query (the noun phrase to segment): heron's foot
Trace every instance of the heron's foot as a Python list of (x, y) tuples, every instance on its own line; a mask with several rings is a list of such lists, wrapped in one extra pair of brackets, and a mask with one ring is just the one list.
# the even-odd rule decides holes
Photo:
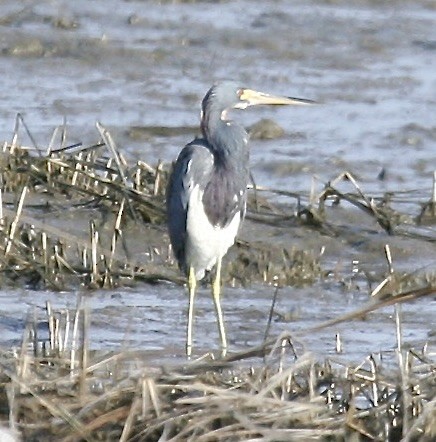
[(224, 324), (224, 322), (221, 315), (221, 320), (217, 322), (219, 322), (219, 330), (221, 349), (221, 357), (224, 358), (227, 354), (228, 347), (226, 334)]
[(221, 347), (221, 358), (224, 359), (227, 355), (227, 346), (223, 347)]

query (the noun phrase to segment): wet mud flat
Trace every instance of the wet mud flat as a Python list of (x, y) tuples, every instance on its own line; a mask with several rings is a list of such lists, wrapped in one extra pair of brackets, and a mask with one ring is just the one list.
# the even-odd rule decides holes
[(5, 142), (1, 156), (3, 190), (2, 195), (1, 262), (4, 341), (2, 353), (3, 419), (9, 417), (26, 439), (38, 440), (48, 432), (66, 440), (95, 440), (101, 437), (112, 440), (155, 440), (161, 436), (219, 438), (311, 438), (386, 437), (394, 440), (404, 434), (412, 440), (431, 440), (434, 434), (435, 334), (433, 309), (436, 289), (435, 274), (426, 267), (411, 266), (419, 252), (420, 264), (433, 259), (434, 234), (434, 200), (431, 193), (420, 203), (410, 197), (407, 213), (396, 207), (397, 195), (374, 197), (364, 193), (352, 175), (346, 173), (327, 183), (319, 193), (286, 194), (279, 190), (255, 188), (251, 191), (246, 225), (240, 239), (227, 258), (224, 275), (224, 308), (232, 348), (226, 359), (218, 358), (213, 309), (207, 295), (208, 283), (202, 288), (196, 310), (195, 359), (187, 362), (183, 354), (186, 300), (183, 283), (171, 255), (165, 225), (164, 196), (170, 164), (131, 162), (124, 158), (107, 129), (98, 124), (99, 138), (89, 147), (52, 144), (45, 152)]

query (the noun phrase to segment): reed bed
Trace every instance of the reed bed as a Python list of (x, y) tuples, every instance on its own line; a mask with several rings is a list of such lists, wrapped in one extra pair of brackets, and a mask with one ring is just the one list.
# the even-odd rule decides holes
[[(129, 256), (123, 235), (124, 228), (130, 221), (138, 223), (162, 224), (164, 217), (163, 209), (165, 174), (158, 165), (155, 169), (142, 161), (131, 167), (117, 150), (108, 131), (97, 124), (102, 140), (91, 146), (61, 146), (56, 149), (50, 147), (43, 153), (35, 148), (18, 147), (16, 135), (11, 143), (4, 143), (0, 158), (0, 179), (2, 184), (0, 254), (3, 258), (0, 264), (0, 270), (7, 279), (21, 278), (29, 285), (41, 284), (54, 289), (60, 289), (76, 284), (92, 287), (101, 286), (105, 287), (112, 286), (117, 279), (136, 277), (146, 279), (158, 279), (160, 275), (154, 273), (156, 266), (148, 273), (143, 270), (143, 263), (137, 262)], [(88, 234), (81, 235), (70, 233), (71, 227), (77, 224)]]
[[(97, 128), (100, 138), (95, 144), (88, 146), (66, 144), (66, 127), (57, 128), (47, 148), (25, 147), (19, 144), (20, 127), (27, 129), (21, 117), (17, 116), (17, 128), (11, 142), (5, 142), (0, 154), (0, 273), (4, 282), (20, 280), (30, 286), (62, 289), (80, 285), (86, 287), (111, 287), (136, 280), (155, 281), (163, 279), (178, 282), (183, 281), (174, 268), (165, 231), (165, 190), (170, 166), (159, 163), (155, 166), (139, 161), (130, 165), (115, 144), (108, 130), (97, 122)], [(290, 226), (302, 226), (307, 229), (313, 229), (333, 238), (340, 237), (345, 233), (343, 224), (337, 224), (327, 205), (351, 204), (371, 218), (390, 235), (413, 238), (430, 243), (436, 241), (435, 216), (436, 186), (433, 182), (433, 194), (425, 201), (415, 199), (413, 194), (369, 196), (364, 193), (351, 173), (346, 172), (324, 185), (322, 192), (311, 191), (308, 195), (255, 187), (249, 202), (248, 220), (256, 224), (286, 229)], [(281, 285), (314, 283), (326, 272), (320, 265), (321, 250), (315, 253), (310, 250), (239, 241), (237, 256), (227, 265), (228, 282), (243, 284), (259, 281)], [(135, 236), (141, 234), (147, 243), (153, 233), (159, 241), (151, 241), (145, 257), (138, 252)], [(262, 198), (264, 192), (296, 200), (297, 204), (273, 204)], [(406, 200), (416, 207), (415, 214), (400, 212), (397, 207)], [(339, 186), (345, 182), (352, 184), (351, 191), (345, 192)]]
[[(79, 303), (76, 310), (55, 311), (47, 304), (45, 319), (29, 318), (20, 349), (1, 350), (0, 359), (1, 374), (0, 385), (1, 402), (0, 419), (22, 435), (23, 440), (89, 441), (104, 440), (139, 441), (174, 440), (380, 440), (432, 441), (436, 435), (436, 355), (427, 348), (404, 349), (399, 336), (396, 352), (388, 351), (371, 354), (358, 365), (351, 365), (332, 359), (318, 360), (309, 353), (299, 350), (293, 336), (285, 333), (259, 347), (215, 361), (211, 355), (174, 366), (156, 367), (148, 363), (146, 353), (103, 354), (91, 351), (88, 330), (91, 313)], [(45, 326), (46, 338), (38, 337)]]
[[(45, 318), (29, 317), (20, 347), (0, 349), (0, 419), (27, 440), (79, 441), (116, 440), (126, 441), (183, 440), (378, 440), (433, 441), (436, 437), (436, 356), (424, 343), (421, 348), (403, 348), (401, 333), (401, 303), (436, 294), (434, 274), (406, 275), (394, 271), (390, 248), (386, 245), (387, 273), (370, 291), (369, 305), (344, 317), (335, 318), (317, 327), (330, 327), (390, 305), (394, 306), (397, 328), (395, 352), (374, 352), (358, 365), (351, 365), (329, 358), (321, 359), (299, 349), (294, 341), (305, 337), (286, 333), (252, 349), (217, 360), (211, 355), (172, 366), (155, 367), (144, 352), (110, 354), (92, 351), (89, 336), (90, 313), (79, 300), (75, 309), (55, 310), (47, 303)], [(166, 183), (170, 166), (159, 163), (155, 167), (141, 161), (130, 165), (118, 149), (107, 129), (97, 123), (99, 140), (91, 146), (67, 145), (66, 127), (57, 128), (47, 149), (19, 145), (19, 132), (27, 129), (20, 115), (12, 141), (4, 143), (0, 156), (0, 280), (3, 288), (21, 286), (56, 289), (112, 287), (164, 280), (181, 283), (164, 235)], [(299, 194), (255, 187), (250, 200), (248, 218), (254, 225), (281, 227), (298, 226), (334, 238), (343, 236), (344, 227), (333, 218), (327, 205), (352, 204), (390, 235), (430, 243), (436, 241), (436, 184), (428, 200), (415, 199), (413, 194), (367, 196), (351, 173), (346, 172), (330, 182), (318, 193)], [(239, 241), (235, 259), (228, 264), (226, 283), (245, 285), (257, 280), (277, 286), (310, 284), (329, 276), (330, 270), (322, 267), (322, 252)], [(150, 243), (145, 254), (135, 248), (137, 229), (146, 226)], [(263, 192), (293, 199), (296, 204), (275, 204), (262, 199)], [(398, 210), (404, 200), (415, 207), (414, 213)], [(351, 191), (343, 191), (342, 184), (351, 185)]]
[[(159, 280), (182, 281), (174, 266), (165, 236), (165, 191), (170, 166), (159, 163), (155, 167), (141, 161), (130, 165), (117, 148), (108, 131), (97, 123), (101, 140), (90, 146), (73, 145), (64, 146), (65, 135), (54, 133), (53, 140), (60, 138), (61, 144), (54, 149), (54, 140), (44, 152), (36, 147), (24, 147), (18, 144), (18, 135), (14, 135), (11, 143), (5, 142), (0, 157), (0, 180), (2, 184), (0, 196), (0, 271), (4, 282), (20, 280), (29, 287), (45, 287), (57, 290), (66, 289), (79, 285), (88, 288), (111, 287), (137, 280), (150, 282)], [(273, 283), (280, 276), (280, 283), (296, 282), (303, 275), (308, 282), (316, 280), (321, 272), (317, 257), (309, 252), (292, 249), (273, 250), (260, 246), (240, 244), (240, 253), (229, 269), (229, 279), (243, 284), (255, 279)], [(159, 238), (157, 247), (150, 246), (146, 259), (138, 257), (136, 235), (145, 236), (144, 243), (153, 234)], [(277, 222), (274, 209), (262, 214), (264, 222)], [(276, 255), (281, 256), (276, 263), (273, 259)]]

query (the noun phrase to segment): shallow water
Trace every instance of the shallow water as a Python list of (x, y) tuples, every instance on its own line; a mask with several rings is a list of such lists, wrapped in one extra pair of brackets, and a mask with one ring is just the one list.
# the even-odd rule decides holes
[[(198, 2), (194, 3), (125, 1), (114, 0), (105, 2), (3, 2), (0, 8), (0, 58), (3, 92), (0, 108), (0, 140), (11, 140), (16, 112), (21, 112), (38, 146), (46, 148), (54, 128), (67, 118), (69, 143), (91, 144), (99, 138), (93, 124), (97, 119), (109, 128), (125, 157), (155, 164), (158, 158), (170, 161), (191, 137), (185, 130), (168, 137), (146, 132), (140, 139), (131, 136), (130, 127), (192, 127), (192, 137), (198, 124), (200, 99), (215, 79), (232, 78), (243, 85), (268, 92), (310, 98), (321, 102), (319, 106), (307, 108), (254, 109), (234, 115), (248, 126), (262, 118), (273, 118), (286, 132), (281, 139), (252, 142), (252, 169), (257, 185), (309, 193), (313, 176), (318, 177), (318, 188), (344, 170), (353, 172), (368, 195), (405, 191), (423, 203), (430, 197), (436, 150), (436, 37), (434, 33), (436, 10), (432, 1), (405, 1), (386, 4), (365, 0), (349, 2), (312, 1), (300, 6), (284, 0), (269, 2), (232, 1), (221, 3)], [(97, 292), (90, 295), (93, 325), (92, 345), (99, 348), (142, 347), (159, 354), (183, 354), (186, 299), (181, 288), (162, 284), (126, 290)], [(348, 215), (349, 237), (339, 239), (343, 247), (321, 236), (310, 239), (296, 231), (274, 239), (313, 248), (325, 247), (330, 266), (344, 268), (345, 278), (351, 278), (351, 262), (355, 259), (381, 277), (385, 263), (383, 244), (392, 242), (396, 249), (394, 259), (398, 268), (434, 270), (435, 244), (388, 237), (366, 220), (372, 230), (363, 243), (351, 238), (360, 227), (360, 213)], [(274, 322), (272, 332), (300, 329), (354, 308), (367, 301), (367, 289), (342, 291), (335, 280), (304, 289), (284, 288), (277, 309), (296, 314), (292, 323)], [(272, 287), (225, 288), (224, 306), (232, 347), (239, 349), (262, 342), (273, 291)], [(58, 294), (22, 291), (1, 292), (0, 321), (4, 343), (18, 341), (28, 309), (34, 306), (41, 311), (47, 298), (57, 306), (75, 305), (75, 293)], [(391, 310), (373, 314), (370, 325), (357, 321), (341, 330), (346, 351), (358, 359), (375, 348), (391, 349), (395, 344)], [(435, 338), (436, 302), (429, 298), (404, 307), (406, 337), (413, 343)], [(199, 349), (206, 350), (216, 342), (212, 302), (203, 294), (198, 304)], [(333, 352), (335, 329), (301, 338), (310, 350), (320, 354)], [(22, 143), (32, 144), (21, 127)], [(409, 209), (416, 212), (419, 207), (415, 204)], [(377, 179), (383, 169), (384, 180)]]
[[(290, 334), (298, 355), (307, 349), (320, 357), (329, 357), (337, 360), (358, 362), (371, 353), (383, 352), (385, 359), (396, 349), (397, 341), (393, 307), (384, 308), (359, 319), (315, 332), (305, 331), (325, 321), (355, 310), (367, 303), (367, 296), (363, 293), (351, 293), (333, 283), (323, 290), (318, 287), (301, 289), (290, 287), (279, 290), (268, 335), (268, 340), (285, 332)], [(118, 351), (141, 351), (153, 364), (157, 361), (174, 362), (184, 359), (184, 350), (187, 312), (186, 297), (180, 287), (160, 285), (127, 290), (98, 291), (86, 294), (82, 304), (89, 308), (91, 320), (90, 335), (92, 349)], [(257, 286), (244, 290), (227, 287), (222, 302), (231, 352), (240, 351), (259, 345), (264, 341), (274, 291), (273, 287), (261, 287)], [(45, 301), (49, 301), (52, 308), (59, 311), (68, 307), (72, 312), (76, 306), (77, 298), (74, 294), (45, 292), (39, 294), (29, 291), (14, 291), (0, 294), (1, 307), (0, 322), (2, 326), (2, 345), (19, 345), (21, 336), (18, 331), (24, 329), (26, 324), (24, 311), (28, 311), (30, 317), (45, 318)], [(414, 347), (420, 350), (426, 341), (430, 343), (428, 351), (434, 349), (436, 330), (434, 320), (435, 301), (423, 300), (402, 306), (403, 348)], [(201, 289), (197, 299), (194, 332), (194, 355), (198, 356), (210, 351), (219, 352), (218, 330), (215, 321), (214, 309), (209, 290)], [(40, 339), (48, 339), (43, 321), (40, 325)], [(342, 352), (336, 352), (336, 337), (338, 333), (342, 344)]]

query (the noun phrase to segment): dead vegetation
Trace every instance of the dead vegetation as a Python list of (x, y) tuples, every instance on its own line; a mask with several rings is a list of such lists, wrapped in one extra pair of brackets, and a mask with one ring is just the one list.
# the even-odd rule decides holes
[[(50, 288), (61, 289), (71, 284), (80, 284), (91, 287), (102, 286), (107, 288), (123, 278), (159, 279), (155, 266), (151, 265), (144, 271), (143, 264), (130, 258), (124, 236), (124, 228), (130, 223), (141, 223), (162, 224), (164, 217), (163, 203), (165, 174), (159, 165), (153, 168), (145, 163), (139, 162), (132, 168), (117, 150), (109, 134), (102, 126), (97, 125), (102, 140), (90, 147), (63, 146), (64, 134), (55, 134), (61, 138), (60, 147), (54, 149), (51, 142), (46, 152), (18, 147), (16, 135), (11, 143), (5, 143), (1, 154), (2, 214), (1, 242), (3, 261), (0, 265), (3, 275), (12, 279), (20, 277), (32, 285), (41, 284)], [(79, 225), (78, 233), (71, 233), (71, 226)]]
[[(168, 241), (162, 241), (162, 234), (165, 230), (165, 217), (164, 200), (169, 167), (162, 164), (151, 166), (141, 161), (131, 166), (120, 153), (107, 130), (97, 123), (101, 139), (93, 146), (65, 145), (65, 128), (59, 128), (45, 151), (18, 145), (18, 131), (10, 144), (5, 141), (0, 157), (1, 202), (0, 255), (4, 257), (0, 264), (3, 282), (20, 280), (31, 287), (45, 287), (59, 290), (78, 285), (91, 288), (115, 286), (135, 280), (155, 281), (159, 279), (181, 281), (168, 249)], [(313, 282), (320, 274), (319, 259), (310, 252), (284, 248), (272, 250), (259, 244), (241, 248), (239, 256), (229, 267), (228, 278), (243, 284), (256, 280), (281, 284)], [(146, 260), (138, 255), (136, 235), (145, 235), (144, 243), (150, 242)], [(54, 148), (55, 140), (60, 144)], [(153, 242), (153, 235), (159, 240)], [(275, 222), (274, 216), (269, 220)]]
[[(384, 279), (371, 289), (369, 305), (344, 317), (334, 318), (318, 327), (327, 327), (359, 317), (386, 305), (394, 305), (398, 330), (395, 352), (375, 352), (355, 367), (331, 359), (319, 360), (296, 345), (304, 337), (285, 334), (252, 349), (216, 361), (211, 355), (175, 366), (155, 368), (147, 361), (145, 353), (101, 354), (90, 350), (89, 327), (90, 313), (79, 301), (76, 310), (55, 311), (47, 304), (47, 318), (29, 318), (21, 347), (0, 350), (0, 418), (28, 440), (119, 440), (124, 441), (185, 440), (379, 440), (432, 441), (436, 436), (436, 358), (424, 343), (422, 348), (405, 349), (401, 341), (401, 304), (426, 296), (434, 296), (436, 286), (433, 274), (416, 277), (394, 272), (389, 247), (385, 248), (389, 268)], [(27, 128), (19, 116), (13, 140), (4, 144), (0, 157), (1, 200), (0, 205), (0, 270), (2, 287), (21, 286), (56, 289), (110, 287), (162, 280), (181, 282), (163, 236), (165, 219), (164, 202), (168, 165), (151, 166), (142, 161), (131, 165), (118, 150), (108, 131), (97, 123), (100, 140), (92, 146), (67, 145), (66, 127), (57, 128), (47, 150), (20, 146), (19, 131)], [(346, 172), (328, 184), (319, 194), (301, 195), (269, 189), (270, 193), (298, 200), (296, 205), (274, 204), (261, 200), (262, 188), (255, 188), (247, 217), (254, 225), (283, 227), (300, 226), (330, 237), (341, 237), (345, 229), (332, 218), (328, 205), (350, 204), (375, 221), (377, 226), (392, 236), (413, 237), (425, 243), (435, 242), (435, 189), (427, 202), (416, 201), (416, 215), (397, 210), (399, 195), (366, 196), (353, 176)], [(324, 250), (316, 252), (278, 245), (239, 242), (235, 260), (229, 262), (227, 283), (246, 285), (259, 280), (277, 286), (311, 284), (329, 274), (320, 261)], [(148, 231), (146, 253), (135, 250), (136, 237), (145, 225)], [(340, 189), (342, 183), (351, 184), (352, 192)], [(44, 329), (49, 338), (40, 338)]]
[[(137, 441), (174, 440), (382, 440), (432, 441), (436, 435), (436, 358), (426, 347), (410, 349), (403, 349), (401, 335), (397, 335), (396, 351), (377, 352), (370, 355), (358, 365), (349, 365), (333, 359), (318, 361), (310, 354), (300, 350), (299, 339), (286, 333), (259, 347), (216, 361), (208, 354), (200, 359), (175, 366), (155, 368), (147, 364), (146, 353), (101, 354), (90, 352), (88, 330), (90, 312), (79, 303), (76, 310), (55, 311), (47, 304), (47, 317), (41, 320), (29, 319), (21, 348), (2, 351), (0, 358), (1, 376), (0, 381), (1, 407), (0, 418), (21, 434), (24, 440), (88, 441), (105, 440)], [(37, 338), (44, 327), (49, 338)], [(397, 326), (401, 327), (401, 317), (399, 313)]]
[[(16, 130), (11, 142), (4, 142), (0, 157), (0, 257), (0, 268), (3, 284), (20, 280), (29, 286), (62, 289), (79, 285), (86, 287), (111, 287), (135, 280), (156, 281), (162, 279), (181, 282), (172, 261), (166, 238), (164, 199), (169, 166), (161, 163), (152, 166), (142, 161), (130, 165), (117, 148), (109, 132), (97, 122), (100, 140), (92, 146), (67, 145), (67, 127), (57, 127), (47, 148), (24, 147), (19, 144), (19, 132), (27, 129), (19, 115)], [(430, 243), (436, 241), (434, 209), (435, 188), (429, 201), (410, 202), (420, 207), (415, 216), (400, 212), (395, 206), (403, 196), (385, 195), (378, 197), (368, 197), (361, 189), (352, 175), (347, 172), (326, 184), (321, 192), (304, 195), (256, 187), (250, 202), (248, 219), (258, 225), (284, 229), (297, 225), (315, 230), (328, 237), (339, 237), (344, 235), (346, 228), (335, 223), (330, 209), (341, 204), (351, 204), (374, 220), (384, 230), (391, 235), (415, 238)], [(252, 241), (248, 244), (240, 242), (237, 256), (228, 266), (227, 281), (244, 285), (254, 281), (282, 285), (297, 285), (312, 283), (322, 277), (324, 271), (319, 264), (323, 250), (315, 251)], [(273, 204), (261, 199), (261, 192), (266, 192), (298, 200), (296, 205)], [(345, 192), (337, 186), (343, 181), (351, 183), (353, 191)], [(144, 237), (147, 251), (138, 250), (137, 235)]]

